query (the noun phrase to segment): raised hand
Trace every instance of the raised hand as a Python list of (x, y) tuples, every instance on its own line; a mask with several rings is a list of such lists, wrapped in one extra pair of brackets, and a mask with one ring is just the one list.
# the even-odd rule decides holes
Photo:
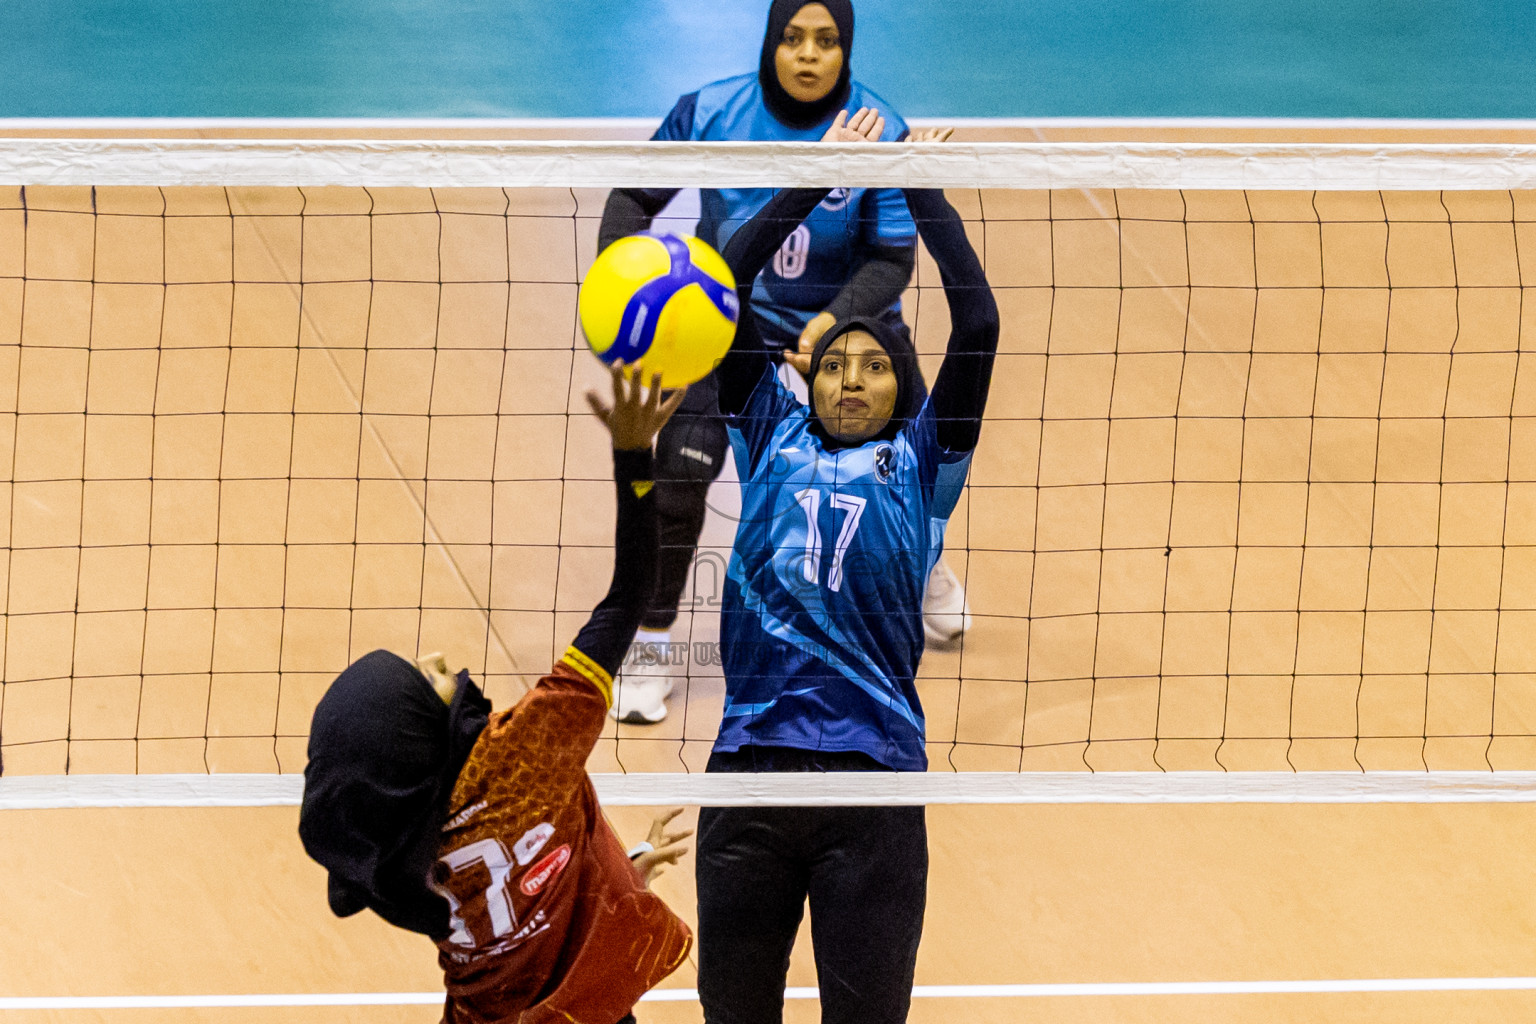
[(910, 131), (907, 141), (917, 143), (943, 142), (950, 139), (954, 131), (953, 126), (943, 128), (929, 128)]
[(846, 110), (839, 112), (834, 121), (822, 138), (822, 142), (855, 142), (878, 141), (883, 133), (885, 126), (885, 119), (874, 108), (861, 108), (850, 117)]
[(681, 845), (681, 841), (691, 836), (693, 830), (685, 830), (675, 833), (666, 833), (665, 826), (683, 811), (679, 806), (663, 813), (653, 820), (646, 842), (652, 849), (634, 858), (634, 864), (648, 888), (654, 878), (662, 873), (664, 865), (675, 864), (687, 851), (687, 847)]
[(799, 336), (796, 350), (785, 350), (783, 360), (803, 376), (808, 378), (814, 348), (821, 338), (836, 322), (835, 316), (829, 312), (824, 311), (809, 320)]
[[(586, 399), (593, 412), (612, 434), (614, 450), (649, 450), (655, 436), (680, 404), (687, 388), (674, 389), (662, 399), (661, 374), (653, 374), (649, 393), (644, 390), (639, 371), (627, 375), (624, 364), (616, 363), (611, 366), (613, 406), (606, 406), (594, 391), (587, 391)], [(629, 376), (629, 386), (625, 385), (625, 377)]]

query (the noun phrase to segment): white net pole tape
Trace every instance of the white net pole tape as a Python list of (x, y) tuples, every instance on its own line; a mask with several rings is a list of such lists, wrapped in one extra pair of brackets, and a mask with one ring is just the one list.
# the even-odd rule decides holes
[(385, 141), (0, 138), (0, 185), (127, 186), (680, 187), (827, 187), (1082, 188), (1304, 190), (1508, 190), (1536, 188), (1536, 146), (1507, 144), (1351, 144), (985, 143), (905, 144), (557, 142), (543, 141)]

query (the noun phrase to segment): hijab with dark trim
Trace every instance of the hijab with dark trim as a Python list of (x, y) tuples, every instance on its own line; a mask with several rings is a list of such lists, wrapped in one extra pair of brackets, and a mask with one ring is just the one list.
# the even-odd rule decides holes
[[(760, 59), (759, 80), (765, 104), (772, 115), (788, 127), (802, 129), (814, 127), (842, 108), (850, 94), (851, 58), (854, 30), (854, 14), (850, 0), (774, 0), (769, 11), (766, 33)], [(789, 23), (801, 9), (811, 3), (819, 3), (828, 10), (838, 29), (843, 58), (842, 67), (837, 82), (824, 98), (812, 102), (804, 102), (794, 99), (779, 82), (776, 64), (776, 53)]]
[(897, 380), (897, 395), (891, 418), (884, 428), (875, 435), (857, 442), (842, 442), (830, 436), (821, 425), (812, 400), (812, 431), (828, 450), (854, 447), (872, 442), (893, 440), (902, 428), (919, 413), (928, 393), (918, 365), (917, 354), (909, 333), (879, 318), (858, 316), (838, 321), (821, 336), (813, 350), (808, 381), (814, 382), (826, 351), (837, 338), (857, 329), (869, 333), (886, 352)]
[(451, 704), (445, 704), (415, 665), (392, 653), (378, 649), (362, 657), (341, 673), (317, 704), (310, 733), (299, 832), (307, 853), (329, 871), (328, 900), (332, 911), (343, 918), (369, 907), (392, 924), (439, 940), (449, 933), (448, 903), (428, 887), (453, 786), (487, 720), (491, 704), (463, 671)]

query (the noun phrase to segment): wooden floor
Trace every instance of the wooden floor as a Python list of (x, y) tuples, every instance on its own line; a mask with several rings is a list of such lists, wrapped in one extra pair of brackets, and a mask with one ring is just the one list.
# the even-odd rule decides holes
[[(1536, 311), (1536, 198), (1521, 194), (956, 193), (1004, 310), (1004, 335), (983, 438), (944, 556), (965, 581), (976, 621), (961, 650), (928, 653), (920, 681), (935, 770), (1536, 768), (1536, 379), (1524, 352)], [(404, 190), (33, 189), (0, 193), (0, 465), (8, 464), (0, 746), (7, 773), (299, 771), (312, 704), (343, 664), (373, 647), (449, 651), (504, 705), (545, 669), (601, 594), (610, 568), (611, 504), (602, 431), (582, 415), (581, 392), (602, 378), (574, 332), (575, 280), (590, 260), (602, 195)], [(934, 859), (919, 985), (1534, 976), (1533, 811), (1525, 805), (1147, 806), (933, 807), (929, 820)], [(292, 809), (8, 811), (0, 821), (0, 996), (434, 991), (440, 984), (431, 947), (365, 916), (339, 923), (326, 912), (321, 872), (301, 855)], [(1454, 993), (917, 999), (912, 1021), (1509, 1021), (1536, 1014), (1536, 994)], [(611, 727), (592, 760), (595, 770), (696, 771), (714, 737), (724, 686), (708, 655), (736, 498), (729, 471), (712, 491), (700, 567), (674, 638), (690, 645), (686, 680), (660, 727)], [(432, 1021), (436, 1011), (422, 1007), (0, 1012), (6, 1021)], [(931, 380), (948, 322), (927, 258), (905, 303)], [(1508, 131), (1378, 133), (1390, 141), (1532, 141)], [(646, 1003), (642, 1022), (698, 1021), (696, 1003)], [(691, 916), (690, 870), (659, 884), (670, 902)], [(1098, 138), (1110, 128), (1023, 131), (1022, 137)], [(1305, 130), (1296, 140), (1363, 140), (1362, 130)], [(642, 811), (613, 812), (624, 836), (642, 831)], [(815, 984), (801, 947), (790, 984)], [(799, 1000), (785, 1019), (817, 1020), (815, 1002)], [(1190, 138), (1149, 127), (1117, 137)], [(1222, 128), (1204, 138), (1251, 139), (1254, 131)]]
[[(916, 982), (921, 985), (1409, 978), (1524, 977), (1536, 974), (1536, 898), (1529, 880), (1536, 868), (1536, 809), (1529, 805), (1223, 806), (1080, 806), (934, 807), (928, 813), (933, 859), (927, 920)], [(441, 990), (432, 944), (365, 915), (338, 921), (325, 909), (323, 872), (305, 858), (296, 840), (295, 808), (10, 811), (0, 836), (0, 901), (7, 909), (0, 935), (0, 996), (423, 992)], [(1169, 1022), (1290, 1021), (1399, 1022), (1512, 1021), (1536, 1014), (1536, 992), (1039, 998), (926, 998), (915, 1000), (911, 1021)], [(435, 1021), (434, 1007), (0, 1012), (5, 1021), (332, 1022)], [(658, 880), (658, 891), (692, 922), (692, 871), (687, 866)], [(695, 1003), (644, 1003), (638, 1015), (645, 1024), (701, 1020)], [(623, 837), (637, 836), (649, 817), (645, 808), (618, 808), (611, 815)], [(789, 974), (791, 985), (815, 985), (804, 934)], [(786, 1021), (817, 1021), (815, 1001), (789, 1001)], [(688, 963), (666, 985), (693, 987)]]

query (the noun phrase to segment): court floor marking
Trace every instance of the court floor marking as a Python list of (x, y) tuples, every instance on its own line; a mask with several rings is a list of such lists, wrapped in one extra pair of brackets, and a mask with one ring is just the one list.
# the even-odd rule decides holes
[[(1037, 998), (1214, 995), (1325, 994), (1536, 990), (1536, 977), (1418, 978), (1240, 981), (959, 985), (914, 986), (913, 998)], [(0, 1010), (223, 1008), (392, 1005), (434, 1005), (444, 1000), (441, 992), (410, 992), (402, 993), (329, 993), (47, 997), (0, 997)], [(647, 1002), (697, 1002), (697, 989), (655, 989), (640, 998)], [(785, 999), (805, 1000), (819, 998), (813, 987), (787, 987)]]

